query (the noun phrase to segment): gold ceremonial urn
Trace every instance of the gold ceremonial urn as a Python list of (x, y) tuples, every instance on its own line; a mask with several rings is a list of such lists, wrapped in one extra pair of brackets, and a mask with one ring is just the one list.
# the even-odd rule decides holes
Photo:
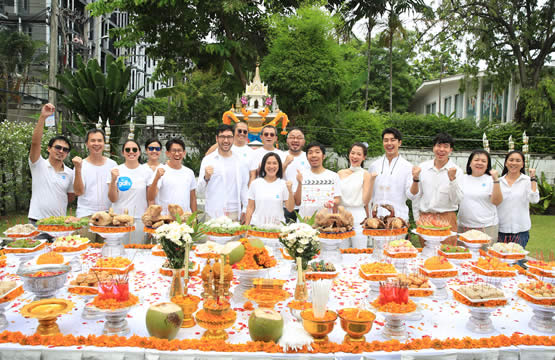
[(25, 317), (35, 318), (39, 321), (39, 325), (36, 330), (37, 334), (45, 336), (58, 334), (60, 331), (56, 321), (59, 315), (67, 313), (72, 310), (74, 303), (68, 300), (62, 299), (53, 299), (46, 299), (33, 302), (24, 306), (20, 311), (21, 315)]

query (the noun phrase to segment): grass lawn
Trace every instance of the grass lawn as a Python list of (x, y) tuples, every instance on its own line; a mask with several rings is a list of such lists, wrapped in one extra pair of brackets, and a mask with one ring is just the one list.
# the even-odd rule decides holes
[(530, 239), (527, 245), (526, 250), (530, 251), (530, 255), (534, 257), (535, 253), (543, 253), (546, 260), (549, 256), (549, 254), (555, 254), (555, 242), (554, 244), (555, 237), (554, 233), (555, 227), (555, 216), (539, 215), (531, 215), (532, 227), (530, 233)]

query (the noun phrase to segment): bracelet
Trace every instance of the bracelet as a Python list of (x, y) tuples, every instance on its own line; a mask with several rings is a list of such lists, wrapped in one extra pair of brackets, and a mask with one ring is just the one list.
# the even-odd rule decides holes
[(496, 180), (492, 182), (495, 184), (499, 184), (500, 182), (500, 180)]
[(537, 177), (533, 177), (529, 180), (532, 182), (537, 182)]
[(418, 179), (414, 179), (413, 177), (413, 182), (419, 183), (417, 182), (421, 181)]

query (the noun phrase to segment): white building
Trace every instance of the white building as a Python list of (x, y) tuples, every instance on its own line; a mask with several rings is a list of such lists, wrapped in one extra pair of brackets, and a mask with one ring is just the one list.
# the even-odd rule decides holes
[(453, 113), (456, 118), (473, 118), (478, 124), (482, 119), (497, 120), (503, 122), (513, 121), (518, 99), (519, 85), (512, 79), (507, 87), (501, 92), (496, 91), (484, 72), (479, 72), (478, 77), (478, 85), (476, 89), (473, 81), (467, 80), (465, 91), (461, 91), (461, 86), (465, 80), (464, 75), (454, 75), (438, 80), (425, 81), (417, 90), (409, 110), (418, 114), (436, 114), (440, 113), (449, 116)]

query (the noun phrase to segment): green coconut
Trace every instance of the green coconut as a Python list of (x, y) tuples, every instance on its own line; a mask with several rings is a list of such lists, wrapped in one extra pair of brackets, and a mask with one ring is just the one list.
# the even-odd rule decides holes
[(249, 242), (253, 247), (258, 248), (264, 248), (264, 242), (258, 238), (249, 238)]
[(254, 310), (249, 318), (248, 326), (250, 335), (253, 341), (263, 341), (268, 342), (273, 341), (277, 343), (283, 332), (284, 322), (282, 316), (276, 311), (272, 309), (258, 308)]
[(222, 254), (226, 255), (229, 259), (229, 263), (232, 265), (238, 262), (242, 259), (245, 254), (245, 248), (243, 244), (239, 241), (232, 241), (225, 244), (222, 250)]
[(174, 303), (169, 302), (165, 302), (150, 306), (146, 314), (146, 326), (149, 334), (154, 337), (171, 340), (176, 336), (182, 324), (184, 317), (181, 307)]

